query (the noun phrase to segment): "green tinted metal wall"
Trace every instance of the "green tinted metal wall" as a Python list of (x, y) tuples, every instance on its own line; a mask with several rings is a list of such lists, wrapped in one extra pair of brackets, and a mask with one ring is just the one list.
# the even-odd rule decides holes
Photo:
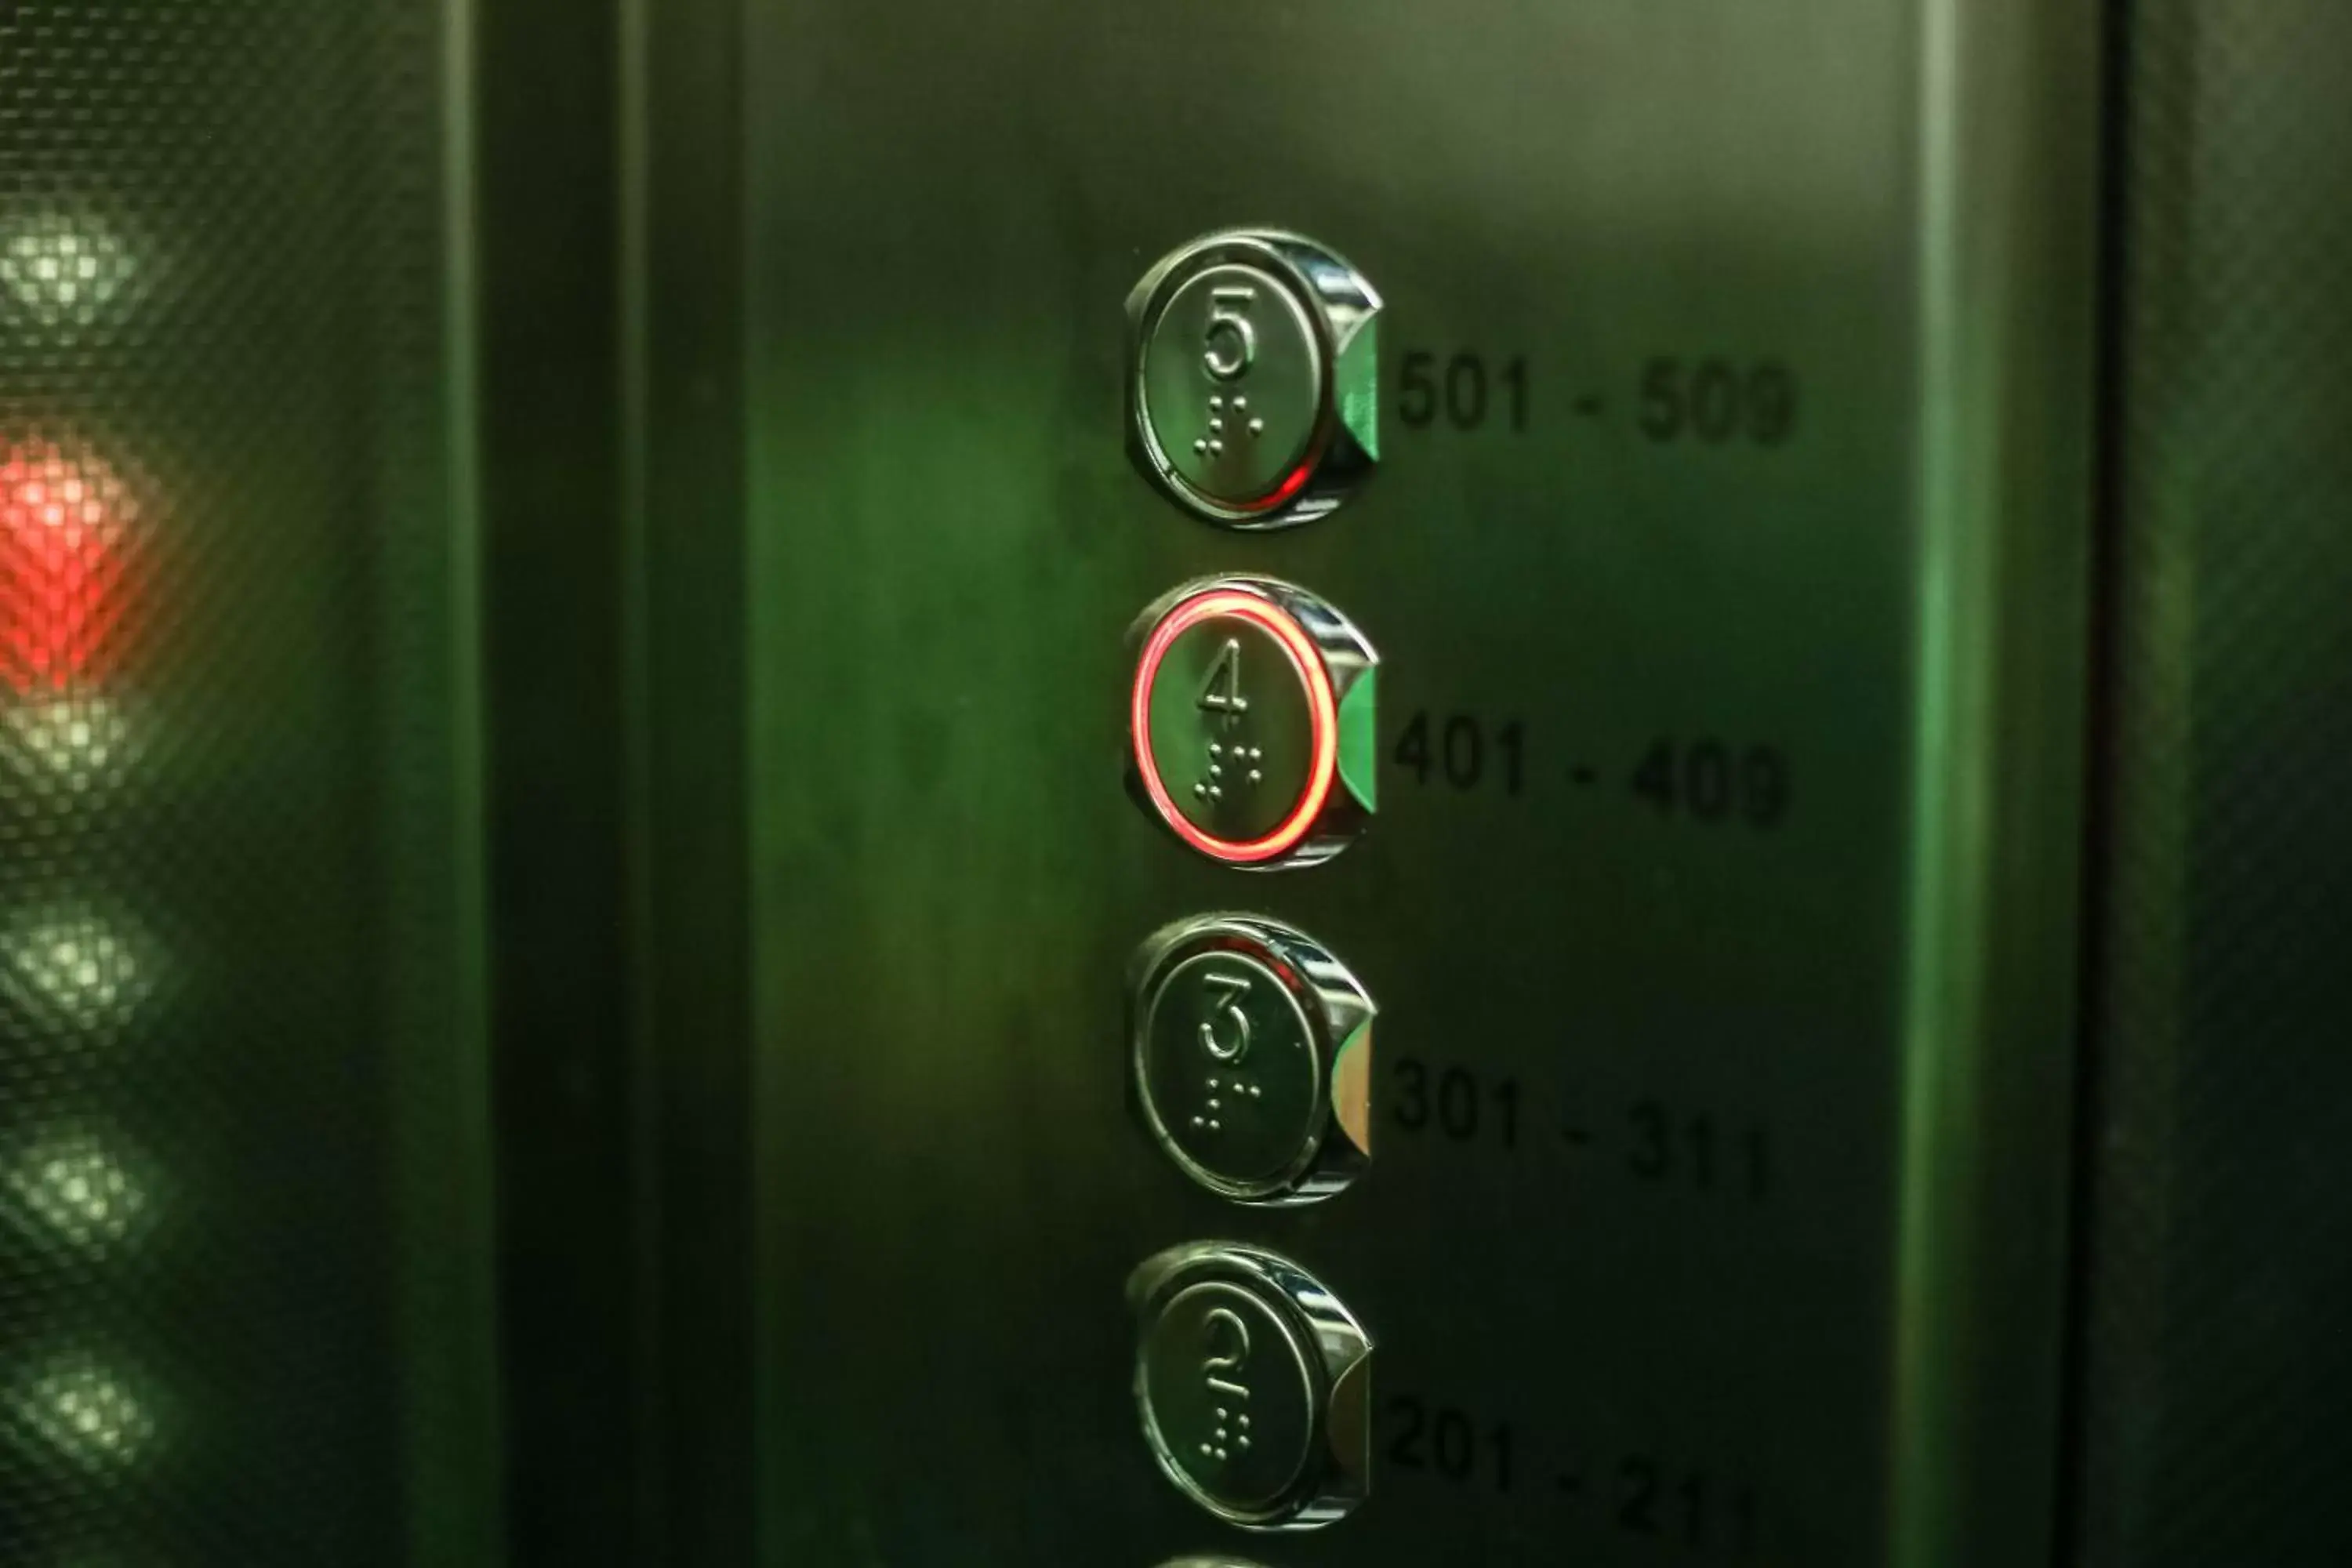
[[(766, 1562), (1162, 1563), (1196, 1551), (1277, 1564), (1693, 1560), (1964, 1566), (2031, 1563), (2051, 1534), (2089, 483), (2094, 13), (2082, 4), (1414, 5), (879, 6), (843, 1), (748, 8), (749, 681), (761, 1522)], [(1381, 470), (1337, 513), (1276, 535), (1239, 535), (1181, 513), (1129, 463), (1127, 293), (1172, 247), (1230, 225), (1298, 230), (1346, 257), (1381, 295)], [(1134, 811), (1119, 783), (1133, 616), (1192, 577), (1277, 575), (1337, 605), (1381, 652), (1380, 815), (1355, 847), (1315, 868), (1257, 878), (1199, 858)], [(1244, 1210), (1188, 1183), (1128, 1112), (1127, 960), (1163, 921), (1235, 909), (1299, 926), (1342, 960), (1380, 1005), (1372, 1165), (1347, 1192), (1304, 1210)], [(1156, 1475), (1136, 1401), (1137, 1332), (1121, 1286), (1162, 1247), (1237, 1240), (1295, 1258), (1370, 1331), (1375, 1399), (1370, 1496), (1328, 1529), (1271, 1541), (1239, 1535)], [(1791, 789), (1729, 809), (1727, 757), (1779, 757)], [(1727, 413), (1733, 383), (1797, 392), (1795, 423)], [(1772, 1152), (1727, 1181), (1729, 1138)]]

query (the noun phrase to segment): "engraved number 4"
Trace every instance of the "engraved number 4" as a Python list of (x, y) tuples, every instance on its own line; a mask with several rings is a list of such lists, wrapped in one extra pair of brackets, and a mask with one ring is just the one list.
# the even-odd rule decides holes
[(1240, 662), (1241, 646), (1238, 639), (1228, 638), (1209, 672), (1197, 702), (1200, 709), (1237, 720), (1246, 712), (1249, 705), (1240, 688)]

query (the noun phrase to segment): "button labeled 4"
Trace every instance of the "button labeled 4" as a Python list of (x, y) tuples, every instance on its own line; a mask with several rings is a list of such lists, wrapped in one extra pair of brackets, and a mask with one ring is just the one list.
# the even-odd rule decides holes
[(1367, 640), (1334, 608), (1301, 588), (1270, 579), (1230, 576), (1188, 584), (1154, 605), (1136, 624), (1137, 667), (1130, 692), (1130, 784), (1140, 804), (1181, 840), (1203, 856), (1241, 868), (1267, 868), (1314, 864), (1336, 853), (1356, 836), (1372, 811), (1377, 656)]

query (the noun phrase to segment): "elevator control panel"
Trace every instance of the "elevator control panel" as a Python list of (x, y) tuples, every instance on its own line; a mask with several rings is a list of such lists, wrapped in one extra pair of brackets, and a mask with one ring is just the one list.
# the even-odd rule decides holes
[(1265, 1248), (1228, 1243), (1197, 1243), (1169, 1249), (1146, 1262), (1129, 1282), (1140, 1332), (1134, 1386), (1144, 1431), (1162, 1472), (1213, 1515), (1248, 1530), (1298, 1530), (1324, 1525), (1348, 1513), (1365, 1495), (1370, 1339), (1336, 1296), (1297, 1263)]
[(1326, 1198), (1351, 1182), (1370, 1159), (1373, 1006), (1370, 998), (1343, 965), (1302, 932), (1260, 916), (1224, 914), (1177, 921), (1143, 943), (1130, 966), (1130, 1029), (1135, 1102), (1146, 1129), (1180, 1171), (1210, 1192), (1244, 1204), (1293, 1205)]
[[(1376, 293), (1330, 249), (1295, 235), (1231, 230), (1178, 247), (1131, 294), (1130, 442), (1140, 468), (1164, 493), (1204, 517), (1242, 529), (1305, 521), (1334, 508), (1371, 463)], [(1372, 813), (1377, 654), (1348, 619), (1309, 590), (1270, 577), (1231, 575), (1192, 581), (1165, 595), (1134, 623), (1129, 787), (1150, 815), (1197, 855), (1238, 869), (1304, 868), (1323, 862), (1354, 839)], [(1264, 917), (1231, 913), (1179, 921), (1148, 939), (1130, 963), (1131, 1090), (1144, 1126), (1178, 1169), (1206, 1191), (1242, 1205), (1293, 1205), (1331, 1196), (1368, 1161), (1371, 1000), (1346, 968), (1297, 929)], [(1280, 1255), (1239, 1246), (1198, 1245), (1159, 1255), (1130, 1283), (1140, 1318), (1136, 1390), (1145, 1436), (1164, 1474), (1208, 1511), (1246, 1529), (1307, 1529), (1335, 1521), (1365, 1494), (1369, 1468), (1362, 1417), (1370, 1342), (1332, 1294)]]
[[(2063, 1170), (2067, 928), (2038, 901), (2078, 841), (2056, 814), (2082, 745), (2063, 695), (2084, 646), (2062, 585), (2088, 480), (2046, 454), (2090, 384), (2030, 269), (2092, 214), (2017, 102), (2098, 121), (2029, 39), (2084, 0), (1786, 0), (1783, 4), (1142, 6), (1044, 0), (990, 9), (915, 0), (902, 26), (846, 0), (746, 10), (747, 692), (710, 721), (749, 723), (763, 1554), (781, 1561), (1319, 1568), (1563, 1562), (1587, 1568), (1871, 1568), (2025, 1562), (2050, 1539), (2032, 1456), (2007, 1434), (2043, 1415)], [(2014, 49), (1949, 71), (1928, 49)]]
[(1303, 237), (1276, 231), (1237, 230), (1207, 236), (1168, 255), (1130, 294), (1129, 447), (1139, 468), (1166, 496), (1207, 520), (1244, 530), (1278, 527), (1321, 517), (1340, 503), (1377, 459), (1377, 293), (1336, 253)]
[(1370, 642), (1335, 608), (1302, 588), (1269, 578), (1233, 576), (1193, 581), (1165, 596), (1139, 617), (1130, 637), (1137, 650), (1129, 697), (1130, 783), (1144, 808), (1192, 850), (1230, 866), (1266, 869), (1313, 865), (1340, 851), (1360, 830), (1377, 801), (1372, 766), (1378, 658)]

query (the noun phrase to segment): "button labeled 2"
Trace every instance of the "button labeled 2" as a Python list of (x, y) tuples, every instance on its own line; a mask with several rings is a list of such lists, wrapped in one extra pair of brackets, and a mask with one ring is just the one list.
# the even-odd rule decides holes
[(1304, 590), (1272, 579), (1228, 576), (1189, 584), (1154, 605), (1137, 623), (1138, 659), (1130, 693), (1130, 784), (1145, 808), (1196, 852), (1228, 864), (1256, 869), (1310, 865), (1334, 855), (1355, 837), (1373, 810), (1377, 654), (1339, 612)]
[(1318, 1201), (1342, 1190), (1369, 1163), (1372, 1003), (1346, 968), (1302, 932), (1260, 916), (1222, 913), (1177, 922), (1154, 934), (1138, 951), (1129, 971), (1132, 1081), (1137, 1110), (1147, 1129), (1177, 1167), (1198, 1184), (1236, 1202), (1284, 1206)]
[(1177, 1487), (1217, 1517), (1244, 1528), (1268, 1531), (1316, 1529), (1343, 1516), (1363, 1499), (1369, 1483), (1369, 1336), (1333, 1294), (1301, 1268), (1275, 1253), (1237, 1244), (1201, 1243), (1173, 1248), (1149, 1260), (1132, 1276), (1128, 1291), (1140, 1321), (1135, 1389), (1146, 1439), (1162, 1471)]

